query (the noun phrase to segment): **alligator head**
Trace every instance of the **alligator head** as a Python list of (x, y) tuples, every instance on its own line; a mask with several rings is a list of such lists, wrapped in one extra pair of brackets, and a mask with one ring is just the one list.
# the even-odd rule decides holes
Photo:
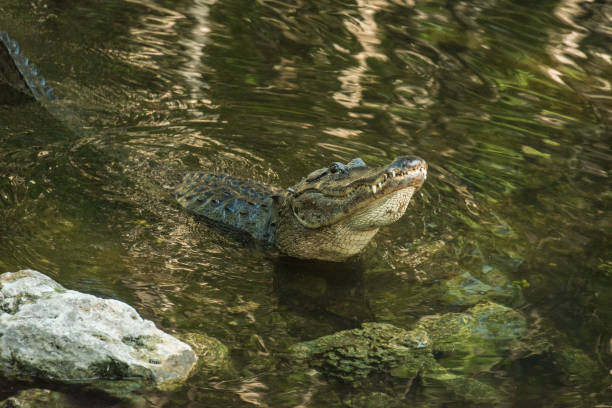
[(395, 222), (403, 215), (412, 196), (424, 183), (427, 171), (426, 161), (416, 157), (400, 157), (388, 165), (370, 169), (360, 158), (354, 159), (345, 165), (337, 162), (328, 167), (314, 171), (288, 190), (280, 206), (280, 218), (277, 244), (282, 251), (295, 257), (337, 261), (343, 260), (359, 252), (377, 232), (380, 227)]

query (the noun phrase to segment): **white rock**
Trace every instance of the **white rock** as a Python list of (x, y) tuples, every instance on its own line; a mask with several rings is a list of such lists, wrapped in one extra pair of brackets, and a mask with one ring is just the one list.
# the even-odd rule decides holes
[(161, 331), (150, 321), (142, 319), (132, 307), (117, 300), (105, 299), (66, 289), (56, 282), (39, 272), (30, 269), (12, 273), (8, 272), (0, 275), (0, 372), (10, 378), (37, 377), (50, 380), (62, 380), (119, 379), (134, 378), (157, 384), (186, 378), (198, 359), (190, 346)]

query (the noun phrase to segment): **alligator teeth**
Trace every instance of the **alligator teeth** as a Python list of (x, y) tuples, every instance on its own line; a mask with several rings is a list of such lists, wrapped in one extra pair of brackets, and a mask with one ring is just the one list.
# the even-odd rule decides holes
[(372, 185), (372, 190), (373, 194), (375, 194), (377, 190), (377, 189), (376, 185)]
[(378, 184), (378, 188), (382, 188), (382, 182), (379, 182)]
[(392, 170), (391, 172), (393, 178), (394, 176), (395, 178), (396, 174), (395, 170)]

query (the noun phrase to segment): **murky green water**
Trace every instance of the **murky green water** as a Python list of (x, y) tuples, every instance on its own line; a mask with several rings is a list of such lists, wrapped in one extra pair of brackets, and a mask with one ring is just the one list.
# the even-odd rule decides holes
[[(0, 0), (0, 29), (7, 30), (38, 65), (61, 100), (62, 110), (51, 112), (35, 104), (0, 105), (0, 272), (31, 268), (42, 271), (69, 288), (125, 301), (170, 333), (200, 332), (216, 337), (231, 348), (232, 367), (229, 373), (199, 372), (175, 391), (145, 393), (148, 406), (300, 406), (317, 407), (340, 406), (354, 390), (318, 379), (296, 379), (280, 356), (288, 345), (376, 320), (407, 328), (424, 315), (464, 310), (472, 300), (449, 295), (448, 286), (469, 274), (495, 288), (497, 300), (522, 312), (536, 329), (546, 332), (553, 351), (493, 368), (493, 374), (508, 392), (508, 406), (589, 406), (611, 402), (612, 339), (611, 176), (612, 61), (611, 5), (604, 1), (465, 1), (375, 0), (300, 2), (225, 0), (32, 1)], [(182, 211), (161, 185), (172, 172), (205, 168), (286, 186), (328, 163), (361, 157), (369, 164), (382, 164), (402, 154), (416, 154), (429, 161), (429, 179), (402, 220), (384, 229), (356, 262), (335, 265), (299, 262), (208, 227)], [(463, 406), (461, 400), (430, 400), (417, 392), (402, 401), (408, 406)], [(569, 350), (582, 354), (585, 369), (572, 371), (555, 357)], [(0, 382), (2, 398), (25, 385)]]

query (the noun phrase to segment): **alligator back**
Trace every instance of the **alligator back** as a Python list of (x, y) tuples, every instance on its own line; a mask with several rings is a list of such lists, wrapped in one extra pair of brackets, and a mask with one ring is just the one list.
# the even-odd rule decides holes
[(21, 93), (40, 102), (51, 101), (55, 99), (53, 92), (46, 84), (44, 77), (40, 76), (35, 65), (30, 63), (28, 58), (23, 56), (20, 51), (20, 48), (16, 40), (10, 38), (8, 34), (4, 31), (0, 31), (0, 81), (4, 81)]
[(245, 231), (256, 239), (265, 241), (272, 244), (276, 244), (279, 219), (279, 213), (276, 201), (286, 193), (282, 189), (248, 180), (236, 179), (226, 175), (221, 175), (201, 173), (187, 173), (175, 188), (175, 195), (181, 205), (194, 214), (239, 230)]

